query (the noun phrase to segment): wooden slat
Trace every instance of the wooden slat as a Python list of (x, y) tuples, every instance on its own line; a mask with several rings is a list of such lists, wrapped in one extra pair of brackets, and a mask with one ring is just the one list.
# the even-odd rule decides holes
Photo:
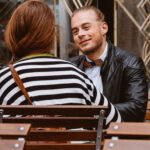
[(16, 136), (14, 137), (19, 136), (27, 136), (31, 127), (31, 124), (20, 124), (16, 123), (18, 124), (14, 123), (0, 123), (0, 135), (1, 137), (6, 136), (4, 137), (8, 136), (11, 137)]
[(150, 111), (147, 111), (145, 117), (145, 121), (150, 121)]
[(150, 141), (148, 140), (130, 140), (132, 139), (128, 140), (112, 140), (109, 139), (105, 140), (105, 141), (103, 150), (149, 150), (150, 148)]
[(149, 121), (150, 119), (150, 100), (148, 100), (146, 113), (145, 116), (145, 121)]
[(150, 110), (150, 100), (148, 100), (147, 106), (147, 110)]
[(81, 130), (77, 131), (69, 130), (64, 130), (46, 131), (40, 130), (38, 131), (32, 130), (29, 135), (27, 140), (31, 141), (35, 140), (36, 141), (49, 141), (47, 140), (52, 141), (56, 141), (60, 140), (61, 141), (62, 139), (66, 141), (70, 140), (73, 141), (95, 141), (96, 139), (96, 135), (97, 131), (95, 130)]
[(99, 115), (100, 110), (102, 109), (106, 110), (107, 108), (108, 107), (101, 106), (97, 106), (77, 105), (71, 106), (73, 105), (64, 105), (46, 106), (42, 106), (24, 105), (13, 106), (11, 105), (0, 105), (0, 109), (4, 109), (4, 114), (21, 115), (21, 114), (28, 115), (57, 115), (74, 116), (84, 116), (95, 115)]
[(24, 150), (25, 142), (25, 141), (11, 140), (1, 140), (0, 138), (0, 150)]
[(3, 117), (3, 122), (6, 123), (31, 123), (32, 125), (32, 127), (59, 127), (74, 128), (78, 128), (82, 127), (86, 128), (97, 127), (98, 119), (99, 118), (87, 117), (78, 117), (74, 118), (68, 117), (46, 117), (48, 118), (40, 117), (39, 118), (37, 117), (30, 118), (24, 117), (5, 117), (4, 119)]
[(129, 136), (150, 136), (150, 123), (142, 122), (139, 123), (135, 122), (137, 123), (133, 122), (134, 123), (128, 122), (116, 123), (112, 122), (109, 127), (107, 131), (107, 134), (110, 135)]
[(65, 143), (67, 144), (63, 143), (62, 144), (60, 143), (52, 144), (46, 143), (42, 143), (44, 144), (40, 143), (38, 144), (30, 142), (31, 143), (27, 142), (25, 150), (68, 150), (66, 149), (71, 150), (95, 150), (95, 145), (94, 143), (88, 144), (69, 144)]

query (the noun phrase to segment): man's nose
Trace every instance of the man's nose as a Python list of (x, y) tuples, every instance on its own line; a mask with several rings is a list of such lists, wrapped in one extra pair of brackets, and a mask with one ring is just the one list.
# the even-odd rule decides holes
[(81, 29), (80, 28), (78, 35), (79, 38), (83, 38), (81, 37), (85, 36), (85, 31)]

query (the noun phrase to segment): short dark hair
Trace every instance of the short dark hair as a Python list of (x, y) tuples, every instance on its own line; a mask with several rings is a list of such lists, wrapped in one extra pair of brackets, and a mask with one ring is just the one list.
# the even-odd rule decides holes
[(102, 11), (94, 6), (91, 6), (87, 5), (89, 6), (84, 6), (80, 8), (75, 10), (72, 15), (72, 17), (76, 14), (83, 11), (93, 10), (94, 11), (96, 15), (98, 20), (101, 21), (105, 21), (105, 17)]

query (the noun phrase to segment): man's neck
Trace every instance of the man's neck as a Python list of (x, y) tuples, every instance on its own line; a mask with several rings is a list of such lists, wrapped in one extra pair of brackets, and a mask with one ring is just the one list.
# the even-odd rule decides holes
[(89, 58), (87, 59), (94, 60), (95, 60), (99, 58), (103, 53), (105, 49), (106, 45), (107, 42), (104, 42), (100, 48), (100, 49), (96, 51), (91, 53), (92, 54), (85, 55)]

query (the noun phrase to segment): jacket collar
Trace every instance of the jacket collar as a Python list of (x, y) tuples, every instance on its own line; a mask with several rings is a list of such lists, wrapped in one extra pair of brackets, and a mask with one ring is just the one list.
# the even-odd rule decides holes
[(112, 59), (115, 54), (114, 46), (113, 45), (109, 39), (107, 37), (108, 47), (108, 52), (105, 60), (102, 66), (101, 71), (102, 73), (106, 68), (107, 70), (107, 67), (111, 65)]
[(78, 62), (77, 67), (83, 71), (85, 71), (85, 69), (83, 65), (83, 63), (86, 59), (86, 56), (84, 55), (80, 55), (79, 58), (80, 60)]

